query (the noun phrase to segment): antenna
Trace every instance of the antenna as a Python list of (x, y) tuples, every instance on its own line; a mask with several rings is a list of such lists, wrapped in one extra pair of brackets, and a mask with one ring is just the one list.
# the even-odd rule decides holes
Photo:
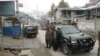
[(38, 4), (36, 4), (36, 16), (38, 19)]

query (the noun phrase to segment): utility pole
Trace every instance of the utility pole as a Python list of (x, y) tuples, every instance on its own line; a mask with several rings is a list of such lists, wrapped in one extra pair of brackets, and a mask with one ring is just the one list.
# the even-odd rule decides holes
[(4, 18), (2, 17), (1, 16), (2, 24), (2, 36), (1, 37), (2, 41), (1, 39), (2, 43), (2, 52), (4, 50), (4, 46), (3, 35), (3, 27), (4, 23), (2, 22), (4, 22)]
[[(16, 0), (16, 15), (22, 23), (23, 26), (22, 29), (24, 28), (24, 22), (21, 21), (22, 16), (21, 18), (19, 15), (19, 0)], [(24, 40), (23, 35), (23, 31), (21, 31), (22, 42), (22, 46), (24, 49)]]
[(95, 26), (95, 30), (97, 30), (96, 27), (97, 15), (97, 7), (96, 10), (95, 18), (94, 22)]
[[(36, 6), (37, 14), (36, 13), (37, 20), (39, 18), (38, 11), (38, 3)], [(36, 24), (36, 19), (35, 21), (35, 26)]]
[(15, 13), (19, 13), (19, 9), (18, 2), (20, 1), (16, 0), (16, 10), (17, 12)]
[(97, 44), (99, 44), (97, 56), (100, 56), (100, 30), (98, 33), (98, 37), (99, 43)]

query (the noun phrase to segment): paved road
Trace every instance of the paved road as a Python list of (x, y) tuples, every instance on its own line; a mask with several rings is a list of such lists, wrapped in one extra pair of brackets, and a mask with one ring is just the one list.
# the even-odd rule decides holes
[[(96, 56), (97, 54), (98, 42), (97, 40), (94, 48), (90, 53), (77, 53), (70, 56)], [(41, 30), (39, 30), (39, 34), (38, 37), (42, 43), (46, 46), (45, 43), (45, 31)], [(49, 51), (52, 55), (53, 56), (67, 56), (65, 55), (60, 51), (58, 51), (54, 52), (51, 48)]]
[[(32, 52), (33, 56), (51, 56), (51, 54), (48, 51), (43, 44), (41, 44), (41, 42), (38, 40), (38, 38), (30, 38), (28, 39), (28, 38), (24, 38), (24, 39), (14, 39), (10, 37), (10, 38), (9, 37), (5, 37), (3, 38), (3, 45), (4, 45), (4, 47), (8, 48), (7, 47), (10, 47), (10, 48), (29, 48), (31, 51)], [(2, 42), (1, 41), (2, 39), (0, 38), (0, 45)], [(1, 46), (1, 45), (0, 46)]]

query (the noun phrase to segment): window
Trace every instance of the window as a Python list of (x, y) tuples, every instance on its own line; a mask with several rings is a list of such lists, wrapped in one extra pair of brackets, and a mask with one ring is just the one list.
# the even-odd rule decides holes
[(90, 10), (87, 10), (86, 13), (86, 20), (89, 20), (90, 18)]
[(67, 18), (71, 17), (71, 11), (67, 10), (62, 10), (61, 13), (62, 11), (62, 15), (60, 16), (65, 17), (69, 17)]
[(61, 13), (62, 11), (62, 17), (67, 17), (67, 15), (66, 10), (62, 10)]
[(100, 18), (100, 8), (98, 9), (97, 10), (97, 18)]
[(86, 13), (86, 19), (89, 20), (93, 20), (96, 16), (96, 9), (91, 9), (93, 10), (87, 10)]
[(86, 11), (85, 13), (85, 10), (77, 10), (76, 13), (78, 15), (85, 15)]
[(96, 16), (96, 9), (92, 9), (94, 10), (91, 10), (91, 16), (90, 14), (91, 18), (89, 19), (94, 19)]

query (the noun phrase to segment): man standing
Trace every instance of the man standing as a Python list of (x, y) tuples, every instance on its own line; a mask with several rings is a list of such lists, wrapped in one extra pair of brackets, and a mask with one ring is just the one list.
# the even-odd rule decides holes
[(50, 27), (47, 27), (45, 36), (46, 46), (47, 44), (46, 48), (50, 48), (51, 46), (51, 38)]
[(52, 29), (52, 40), (53, 50), (56, 51), (57, 49), (57, 33), (55, 29), (55, 26), (53, 26)]
[(52, 41), (51, 40), (51, 36), (52, 38), (51, 33), (51, 27), (49, 21), (47, 21), (46, 26), (46, 32), (45, 36), (46, 46), (47, 44), (46, 48), (51, 48)]
[(62, 43), (61, 39), (63, 38), (61, 38), (62, 36), (61, 32), (59, 28), (57, 28), (57, 47), (60, 48), (62, 47), (61, 43)]

